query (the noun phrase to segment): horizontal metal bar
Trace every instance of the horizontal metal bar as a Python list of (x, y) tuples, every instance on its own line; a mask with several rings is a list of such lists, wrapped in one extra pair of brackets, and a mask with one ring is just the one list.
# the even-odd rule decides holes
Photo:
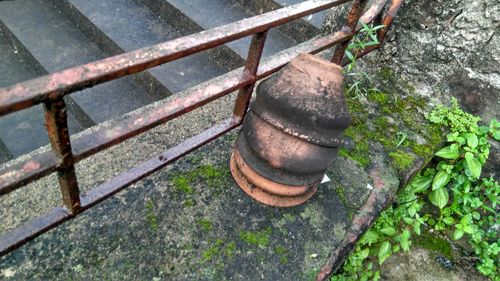
[[(317, 53), (349, 38), (353, 35), (351, 34), (341, 31), (334, 34), (309, 41), (278, 53), (266, 59), (261, 63), (256, 77), (242, 76), (243, 67), (235, 70), (223, 76), (216, 78), (171, 97), (166, 102), (153, 107), (146, 112), (136, 113), (131, 113), (128, 118), (103, 127), (90, 134), (81, 136), (72, 140), (74, 160), (76, 162), (143, 132), (190, 111), (200, 106), (232, 92), (241, 87), (268, 76), (277, 71), (294, 57), (303, 52)], [(0, 196), (8, 193), (28, 183), (47, 175), (55, 170), (58, 163), (50, 151), (46, 151), (26, 161), (11, 166), (0, 171)], [(28, 171), (24, 166), (33, 167)]]
[(235, 118), (230, 118), (217, 125), (187, 140), (168, 150), (159, 156), (144, 162), (124, 173), (117, 176), (105, 183), (91, 190), (84, 195), (81, 200), (83, 209), (87, 209), (122, 190), (127, 186), (134, 183), (191, 152), (196, 149), (215, 139), (240, 125), (241, 121)]
[(60, 161), (55, 156), (52, 151), (49, 150), (35, 155), (24, 161), (21, 161), (15, 164), (9, 166), (0, 171), (0, 196), (5, 195), (27, 184), (51, 173), (55, 171)]
[(75, 161), (79, 161), (107, 148), (139, 134), (159, 125), (191, 111), (199, 107), (236, 90), (240, 87), (255, 79), (243, 76), (236, 72), (242, 68), (233, 71), (222, 79), (216, 78), (207, 83), (195, 87), (183, 93), (174, 96), (164, 103), (143, 113), (135, 114), (121, 121), (102, 128), (91, 134), (82, 136), (82, 137), (73, 141), (73, 148)]
[(30, 221), (11, 231), (6, 233), (0, 237), (0, 256), (1, 256), (17, 248), (37, 236), (59, 225), (65, 221), (73, 217), (65, 207), (56, 207), (49, 212), (31, 221)]
[(122, 54), (87, 64), (71, 68), (35, 79), (19, 83), (6, 88), (0, 89), (0, 116), (29, 107), (49, 99), (57, 99), (69, 93), (86, 88), (108, 81), (139, 72), (149, 68), (205, 50), (255, 33), (261, 32), (307, 15), (352, 1), (353, 0), (318, 0), (304, 2), (235, 22), (209, 30)]
[[(237, 127), (241, 124), (241, 120), (234, 118), (230, 118), (217, 125), (187, 140), (168, 150), (159, 156), (144, 162), (135, 167), (88, 191), (85, 195), (81, 196), (81, 208), (78, 214), (86, 210), (117, 193), (132, 184), (149, 175), (198, 148), (215, 139), (229, 131)], [(42, 234), (64, 222), (74, 217), (65, 207), (56, 207), (52, 211), (24, 224), (0, 237), (0, 256), (5, 254), (24, 244), (28, 241)]]

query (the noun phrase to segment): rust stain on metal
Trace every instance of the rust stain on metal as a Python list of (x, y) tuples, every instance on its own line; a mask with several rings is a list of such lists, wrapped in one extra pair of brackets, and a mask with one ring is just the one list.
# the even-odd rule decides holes
[(260, 83), (257, 89), (257, 96), (244, 120), (230, 163), (231, 171), (236, 182), (250, 196), (261, 203), (281, 207), (295, 206), (306, 201), (313, 195), (327, 168), (334, 160), (340, 144), (342, 131), (347, 128), (351, 120), (344, 100), (342, 84), (343, 80), (342, 70), (339, 66), (309, 54), (301, 54), (273, 76)]
[(67, 120), (67, 109), (64, 101), (62, 98), (51, 102), (47, 102), (44, 107), (45, 111), (45, 122), (52, 150), (60, 162), (57, 168), (57, 175), (62, 196), (63, 203), (72, 214), (78, 213), (80, 208), (80, 196), (71, 148), (70, 138)]
[(39, 169), (40, 168), (40, 164), (30, 160), (31, 161), (29, 161), (23, 166), (22, 170), (26, 172), (26, 171)]

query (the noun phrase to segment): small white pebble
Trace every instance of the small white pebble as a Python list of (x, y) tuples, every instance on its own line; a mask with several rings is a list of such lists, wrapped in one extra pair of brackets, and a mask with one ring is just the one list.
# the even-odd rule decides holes
[(368, 183), (367, 185), (367, 189), (372, 190), (373, 190), (373, 186), (372, 185)]
[(314, 253), (315, 254), (311, 254), (310, 257), (310, 258), (314, 259), (318, 257), (318, 254)]

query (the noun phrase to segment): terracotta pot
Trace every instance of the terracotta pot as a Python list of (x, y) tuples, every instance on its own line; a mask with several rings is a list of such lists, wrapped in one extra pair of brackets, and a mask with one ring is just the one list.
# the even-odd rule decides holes
[(337, 65), (309, 54), (301, 54), (274, 75), (259, 84), (255, 101), (251, 104), (250, 109), (245, 118), (234, 149), (230, 164), (233, 177), (242, 190), (257, 201), (269, 205), (281, 207), (295, 206), (308, 200), (315, 192), (328, 166), (334, 161), (341, 143), (343, 130), (352, 122), (345, 103), (342, 84), (343, 80), (342, 69)]

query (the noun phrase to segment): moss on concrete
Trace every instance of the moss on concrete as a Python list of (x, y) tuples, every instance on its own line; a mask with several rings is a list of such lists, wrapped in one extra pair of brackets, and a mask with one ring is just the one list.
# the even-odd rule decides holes
[(452, 247), (450, 243), (434, 234), (425, 233), (419, 236), (415, 236), (412, 241), (415, 246), (418, 247), (430, 250), (434, 252), (438, 253), (451, 260), (453, 260)]
[(157, 231), (158, 227), (158, 220), (155, 214), (154, 213), (154, 207), (153, 202), (152, 200), (148, 200), (146, 203), (146, 210), (147, 208), (146, 214), (146, 218), (149, 223), (150, 227), (152, 231)]
[(278, 255), (280, 263), (284, 265), (286, 265), (288, 262), (287, 252), (286, 248), (280, 245), (274, 248), (274, 252), (277, 256)]
[(335, 189), (336, 193), (337, 193), (338, 197), (342, 202), (343, 204), (347, 206), (348, 204), (346, 197), (345, 190), (343, 186), (339, 185), (337, 185)]
[(381, 105), (387, 104), (389, 98), (388, 97), (386, 94), (380, 91), (376, 90), (371, 90), (373, 91), (368, 91), (367, 98), (370, 102), (373, 102), (378, 104)]
[(224, 243), (225, 242), (221, 239), (217, 239), (204, 251), (202, 253), (202, 262), (205, 262), (213, 260), (215, 258), (220, 256), (222, 247)]
[(273, 226), (279, 230), (281, 234), (286, 235), (288, 234), (286, 227), (288, 225), (295, 222), (296, 221), (296, 217), (295, 216), (288, 213), (285, 213)]
[(180, 175), (173, 180), (174, 188), (175, 186), (175, 191), (186, 194), (187, 195), (191, 195), (195, 193), (195, 192), (191, 185), (190, 186), (190, 181), (186, 176), (182, 175)]
[[(204, 186), (215, 190), (214, 195), (217, 196), (222, 192), (222, 187), (224, 186), (224, 182), (229, 178), (229, 169), (226, 167), (221, 167), (207, 164), (205, 165), (199, 165), (187, 172), (181, 173), (173, 172), (174, 176), (172, 180), (175, 192), (183, 199), (182, 206), (185, 207), (191, 207), (196, 205), (196, 201), (197, 191), (192, 187), (202, 182)], [(201, 158), (199, 156), (195, 157), (190, 157), (190, 163), (199, 163)]]
[(239, 236), (241, 240), (251, 245), (257, 246), (261, 248), (266, 248), (269, 244), (269, 238), (272, 231), (271, 227), (268, 227), (264, 229), (259, 231), (254, 232), (243, 230), (240, 231)]
[(415, 158), (412, 154), (405, 152), (401, 150), (395, 150), (397, 151), (390, 152), (389, 155), (391, 157), (392, 161), (392, 165), (399, 171), (403, 171), (409, 168), (413, 163), (415, 159)]
[(426, 119), (425, 114), (429, 109), (427, 99), (416, 95), (412, 84), (399, 80), (393, 71), (388, 68), (382, 68), (376, 75), (374, 88), (368, 90), (365, 96), (356, 98), (347, 97), (347, 104), (353, 120), (351, 126), (343, 133), (354, 142), (354, 147), (349, 150), (343, 147), (339, 151), (339, 155), (352, 159), (365, 169), (372, 164), (370, 152), (372, 143), (379, 143), (383, 146), (386, 153), (390, 156), (390, 160), (400, 173), (408, 171), (419, 157), (427, 162), (442, 141), (442, 133), (440, 129)]
[(310, 205), (306, 205), (303, 211), (300, 213), (300, 217), (304, 220), (309, 221), (310, 225), (316, 229), (321, 229), (321, 228), (324, 224), (324, 220), (326, 219), (325, 214), (324, 214), (322, 209), (315, 206)]
[(203, 230), (206, 232), (210, 232), (213, 228), (212, 222), (210, 220), (203, 218), (197, 221), (198, 224), (201, 228)]

